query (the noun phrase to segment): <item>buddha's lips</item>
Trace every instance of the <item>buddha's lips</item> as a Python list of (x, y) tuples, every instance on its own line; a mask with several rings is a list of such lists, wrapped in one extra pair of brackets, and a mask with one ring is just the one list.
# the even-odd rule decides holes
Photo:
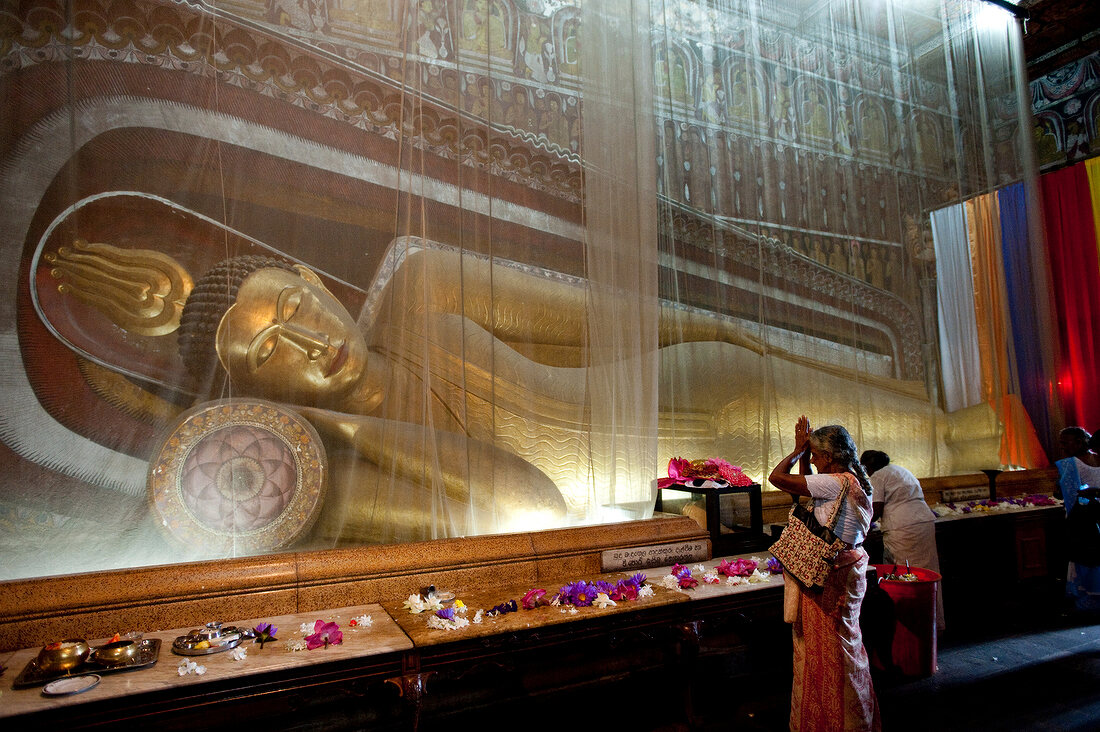
[(338, 372), (347, 361), (348, 351), (346, 343), (340, 346), (330, 364), (324, 375), (327, 378)]

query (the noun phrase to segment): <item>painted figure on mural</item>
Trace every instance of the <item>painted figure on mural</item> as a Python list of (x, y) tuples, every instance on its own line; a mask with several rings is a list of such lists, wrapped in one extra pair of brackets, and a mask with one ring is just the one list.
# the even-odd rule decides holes
[(794, 108), (791, 99), (790, 89), (787, 84), (777, 81), (775, 88), (775, 101), (772, 111), (775, 134), (784, 140), (793, 141), (795, 133)]
[(877, 104), (865, 100), (860, 108), (861, 151), (876, 157), (883, 157), (889, 155), (888, 138), (885, 113)]
[(673, 52), (672, 57), (672, 63), (670, 71), (670, 87), (672, 99), (681, 103), (690, 104), (693, 100), (688, 79), (688, 73), (685, 61), (681, 54)]
[(513, 89), (511, 97), (511, 103), (504, 112), (504, 124), (520, 130), (534, 131), (536, 128), (534, 111), (530, 105), (527, 90), (518, 86)]
[(554, 67), (554, 51), (553, 46), (543, 29), (541, 22), (532, 19), (528, 24), (525, 32), (520, 35), (519, 42), (519, 50), (524, 66), (523, 72), (526, 77), (542, 84), (555, 83), (557, 76)]
[(732, 72), (732, 81), (731, 92), (728, 97), (728, 102), (727, 110), (730, 117), (745, 122), (752, 122), (762, 114), (762, 105), (760, 104), (759, 91), (756, 87), (749, 83), (749, 73), (743, 66), (739, 66)]
[(699, 111), (701, 119), (710, 122), (718, 122), (723, 119), (725, 106), (725, 92), (721, 84), (720, 72), (716, 70), (705, 77), (700, 92), (700, 102)]
[(550, 95), (544, 100), (545, 108), (541, 111), (538, 123), (538, 129), (553, 143), (567, 149), (570, 147), (570, 121), (563, 112), (560, 99), (555, 95)]
[(507, 54), (509, 40), (506, 27), (496, 3), (490, 4), (489, 0), (466, 0), (461, 15), (461, 35), (458, 46), (479, 54), (489, 54), (503, 56)]
[(279, 25), (309, 31), (322, 31), (327, 29), (328, 23), (328, 9), (325, 0), (269, 0), (266, 15), (269, 20)]
[(490, 101), (491, 88), (489, 80), (481, 76), (474, 78), (471, 74), (463, 77), (462, 91), (463, 108), (475, 117), (485, 120), (489, 119), (492, 112)]
[(430, 59), (447, 59), (451, 57), (451, 35), (450, 26), (443, 7), (437, 7), (433, 0), (420, 0), (417, 16), (417, 34), (418, 32), (417, 47), (420, 55)]
[(935, 172), (942, 171), (944, 166), (944, 152), (940, 141), (941, 137), (933, 119), (926, 115), (918, 115), (916, 120), (917, 140), (917, 153), (919, 162), (922, 169)]
[(829, 141), (833, 139), (829, 114), (828, 98), (825, 92), (815, 86), (810, 86), (802, 105), (803, 127), (803, 135), (818, 141)]

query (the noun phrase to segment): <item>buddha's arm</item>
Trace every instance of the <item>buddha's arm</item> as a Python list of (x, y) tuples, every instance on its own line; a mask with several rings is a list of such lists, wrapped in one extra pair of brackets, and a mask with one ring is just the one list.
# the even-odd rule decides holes
[[(409, 256), (393, 278), (389, 317), (408, 318), (422, 317), (426, 312), (461, 314), (510, 344), (529, 344), (545, 347), (580, 348), (587, 342), (588, 306), (586, 289), (579, 281), (547, 275), (542, 276), (478, 257), (463, 257), (455, 252), (439, 250), (420, 250)], [(660, 346), (686, 342), (716, 341), (743, 345), (759, 352), (760, 346), (731, 321), (700, 312), (677, 310), (662, 306), (659, 330)]]
[(441, 481), (447, 497), (454, 501), (471, 503), (475, 512), (511, 514), (517, 511), (536, 512), (557, 519), (564, 517), (566, 507), (560, 491), (546, 475), (518, 456), (489, 444), (454, 433), (435, 430), (411, 423), (347, 414), (312, 408), (300, 408), (300, 412), (321, 434), (352, 446), (361, 458), (410, 482), (430, 485), (437, 479)]

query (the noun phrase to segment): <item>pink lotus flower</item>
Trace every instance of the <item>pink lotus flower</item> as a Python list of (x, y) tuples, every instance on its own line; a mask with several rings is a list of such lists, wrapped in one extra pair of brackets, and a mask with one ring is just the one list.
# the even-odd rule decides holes
[(305, 637), (307, 650), (312, 650), (323, 646), (326, 648), (330, 645), (342, 644), (342, 633), (335, 622), (326, 622), (322, 620), (317, 620), (314, 629), (314, 634)]
[(752, 480), (744, 474), (739, 466), (735, 466), (722, 459), (717, 458), (713, 458), (708, 461), (708, 465), (712, 467), (718, 474), (723, 479), (732, 485), (739, 486), (746, 486), (752, 484)]
[(690, 461), (681, 457), (670, 458), (668, 469), (668, 477), (658, 479), (658, 487), (663, 488), (682, 483), (694, 478), (701, 478), (713, 480), (723, 480), (735, 486), (745, 486), (752, 485), (753, 481), (742, 472), (741, 468), (719, 458), (711, 458), (704, 460)]
[(521, 601), (522, 607), (526, 610), (530, 610), (543, 605), (549, 605), (549, 601), (545, 600), (546, 590), (539, 588), (534, 588), (525, 593)]
[(690, 575), (679, 577), (678, 583), (680, 588), (685, 589), (690, 589), (695, 588), (699, 584), (697, 579), (690, 576)]
[(743, 577), (752, 575), (753, 571), (757, 568), (757, 562), (747, 559), (739, 558), (731, 562), (725, 559), (720, 563), (716, 569), (717, 573), (730, 577), (735, 576), (739, 576)]

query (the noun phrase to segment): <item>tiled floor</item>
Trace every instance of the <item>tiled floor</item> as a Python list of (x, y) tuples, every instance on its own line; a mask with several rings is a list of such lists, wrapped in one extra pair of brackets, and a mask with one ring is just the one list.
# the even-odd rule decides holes
[(880, 680), (878, 687), (884, 730), (1079, 730), (1100, 730), (1100, 623), (1100, 619), (1058, 614), (1052, 617), (1044, 612), (1028, 627), (991, 628), (988, 633), (971, 633), (969, 638), (946, 635), (939, 652), (937, 672), (931, 678), (905, 682)]
[[(916, 680), (877, 675), (875, 682), (885, 731), (955, 732), (981, 730), (1100, 730), (1100, 619), (1065, 612), (1061, 596), (1046, 601), (1024, 598), (1007, 604), (1003, 598), (989, 601), (988, 615), (1002, 620), (972, 621), (968, 628), (959, 623), (941, 637), (938, 648), (938, 671), (930, 677)], [(696, 724), (662, 726), (661, 730), (709, 730), (730, 729), (762, 731), (787, 730), (789, 709), (789, 656), (776, 658), (770, 678), (758, 677), (755, 682), (719, 685), (705, 695)], [(731, 715), (729, 698), (752, 695), (752, 702), (741, 702)]]

